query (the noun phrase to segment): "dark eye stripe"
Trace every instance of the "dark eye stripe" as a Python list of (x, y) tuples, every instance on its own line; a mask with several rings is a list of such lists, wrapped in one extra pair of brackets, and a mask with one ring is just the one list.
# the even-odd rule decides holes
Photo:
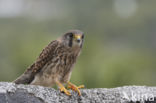
[(73, 33), (70, 33), (69, 36), (71, 38), (73, 38)]
[(84, 35), (82, 35), (82, 39), (84, 39)]
[(71, 34), (69, 40), (69, 45), (68, 43), (69, 47), (72, 47), (73, 42), (72, 44), (73, 38), (73, 33), (71, 37)]

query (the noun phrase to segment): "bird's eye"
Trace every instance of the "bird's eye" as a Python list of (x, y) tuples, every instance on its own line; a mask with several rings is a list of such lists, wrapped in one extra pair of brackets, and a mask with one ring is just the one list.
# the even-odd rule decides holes
[(82, 35), (82, 39), (84, 39), (84, 35)]
[(69, 37), (72, 38), (73, 36), (72, 32), (71, 34), (70, 32)]

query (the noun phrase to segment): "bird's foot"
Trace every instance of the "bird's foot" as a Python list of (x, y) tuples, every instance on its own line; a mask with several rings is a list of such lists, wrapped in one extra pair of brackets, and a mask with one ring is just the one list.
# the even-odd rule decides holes
[(66, 95), (70, 96), (72, 94), (64, 87), (63, 83), (62, 85), (59, 81), (56, 81), (56, 83), (60, 89), (60, 91), (65, 93)]
[(74, 91), (78, 92), (79, 96), (81, 96), (81, 93), (79, 89), (84, 88), (84, 85), (77, 86), (73, 84), (70, 82), (66, 83), (69, 85), (67, 86), (68, 88), (73, 90)]
[(65, 87), (61, 87), (60, 90), (60, 91), (65, 93), (66, 95), (70, 96), (71, 94)]

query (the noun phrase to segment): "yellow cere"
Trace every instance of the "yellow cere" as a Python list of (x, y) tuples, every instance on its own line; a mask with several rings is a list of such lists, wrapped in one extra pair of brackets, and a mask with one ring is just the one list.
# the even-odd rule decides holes
[(75, 35), (75, 39), (81, 39), (81, 35)]

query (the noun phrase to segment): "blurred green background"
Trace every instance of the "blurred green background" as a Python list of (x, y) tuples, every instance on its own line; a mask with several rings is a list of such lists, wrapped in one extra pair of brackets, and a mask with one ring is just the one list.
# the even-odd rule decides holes
[(88, 88), (107, 88), (120, 86), (127, 85), (141, 85), (156, 86), (156, 4), (156, 0), (0, 0), (0, 81), (12, 81), (22, 74), (27, 67), (33, 63), (43, 48), (51, 41), (55, 39), (67, 31), (71, 29), (78, 29), (82, 30), (85, 34), (85, 41), (82, 53), (74, 69), (72, 74), (71, 81), (76, 84), (84, 84)]

